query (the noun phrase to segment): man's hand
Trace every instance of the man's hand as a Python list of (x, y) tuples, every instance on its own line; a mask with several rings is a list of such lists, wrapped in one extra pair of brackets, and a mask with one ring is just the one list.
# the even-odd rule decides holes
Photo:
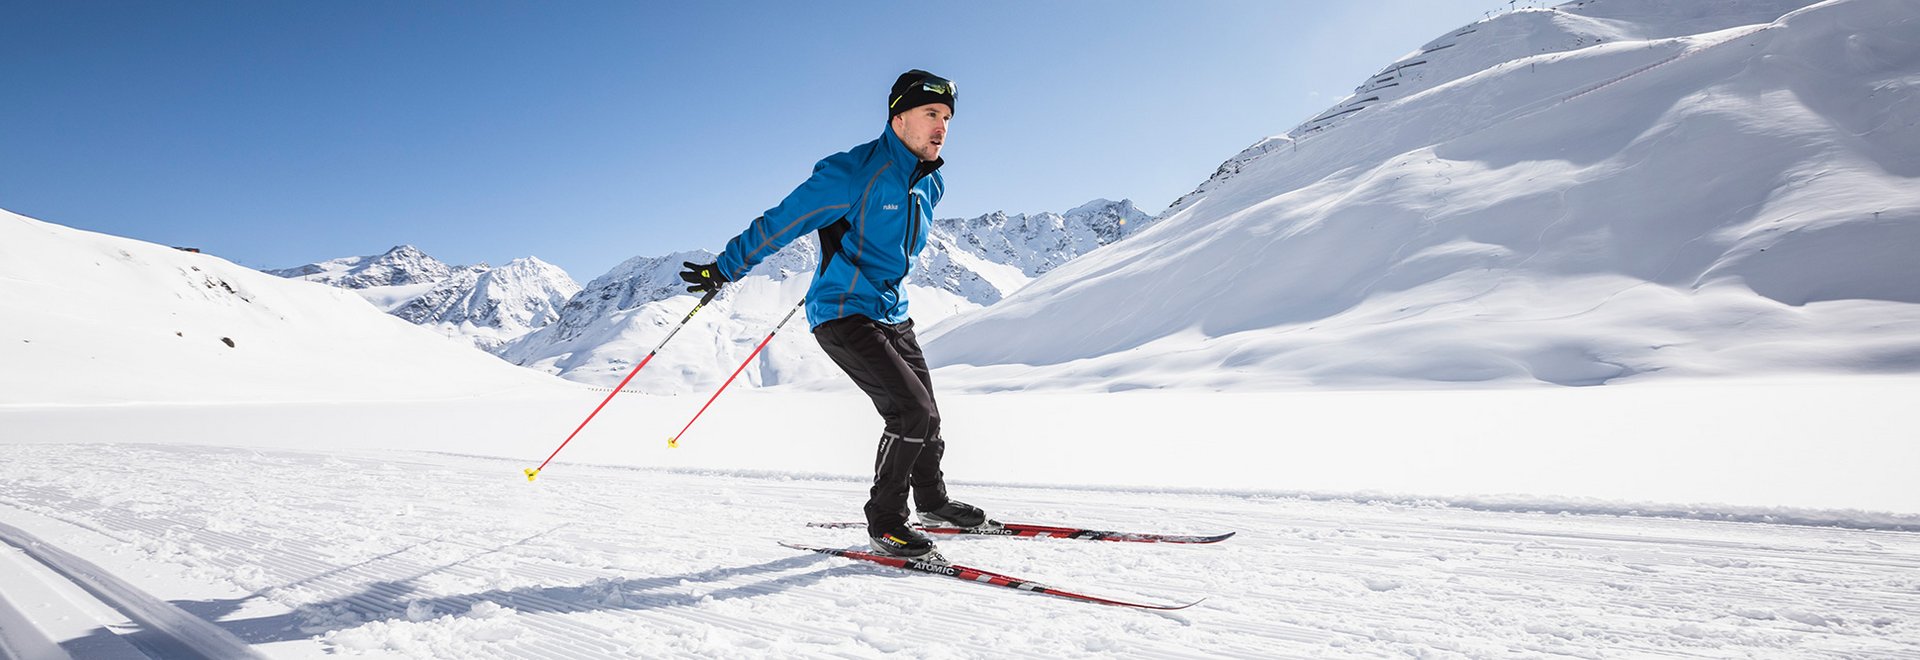
[(719, 270), (716, 263), (702, 264), (697, 264), (690, 262), (682, 262), (685, 270), (679, 274), (689, 285), (686, 290), (695, 293), (703, 293), (716, 290), (729, 281)]

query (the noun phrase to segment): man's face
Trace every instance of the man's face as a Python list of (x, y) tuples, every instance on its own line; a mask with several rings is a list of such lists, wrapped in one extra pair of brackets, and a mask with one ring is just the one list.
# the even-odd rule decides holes
[(922, 161), (930, 161), (938, 159), (947, 137), (948, 125), (952, 116), (952, 109), (945, 103), (933, 103), (916, 107), (894, 116), (890, 121), (893, 131), (906, 147)]

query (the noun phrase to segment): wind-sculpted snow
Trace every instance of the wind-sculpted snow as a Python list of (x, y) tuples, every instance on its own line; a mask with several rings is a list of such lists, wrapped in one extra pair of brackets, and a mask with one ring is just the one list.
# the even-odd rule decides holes
[(968, 366), (950, 386), (998, 390), (1035, 388), (1372, 386), (1472, 382), (1597, 384), (1644, 376), (1920, 370), (1920, 193), (1920, 4), (1882, 0), (1835, 0), (1796, 11), (1797, 2), (1737, 3), (1738, 11), (1709, 11), (1691, 4), (1594, 1), (1484, 20), (1422, 50), (1429, 77), (1320, 127), (1256, 145), (1140, 236), (1059, 267), (997, 305), (930, 331), (926, 350), (937, 366)]

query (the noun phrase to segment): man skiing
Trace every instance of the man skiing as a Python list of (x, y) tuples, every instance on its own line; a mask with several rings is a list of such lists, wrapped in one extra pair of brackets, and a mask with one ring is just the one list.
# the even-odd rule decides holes
[(864, 507), (871, 545), (876, 552), (905, 557), (922, 556), (934, 551), (934, 542), (909, 525), (908, 493), (924, 524), (971, 528), (988, 523), (984, 511), (947, 496), (940, 464), (945, 448), (928, 369), (916, 338), (902, 287), (926, 244), (930, 214), (944, 193), (940, 156), (957, 97), (953, 82), (915, 68), (899, 76), (888, 94), (889, 125), (880, 138), (818, 161), (809, 179), (729, 242), (714, 264), (686, 263), (682, 274), (692, 292), (708, 292), (744, 275), (762, 260), (808, 232), (817, 232), (823, 258), (806, 296), (805, 307), (812, 331), (824, 351), (872, 400), (884, 423), (869, 500)]

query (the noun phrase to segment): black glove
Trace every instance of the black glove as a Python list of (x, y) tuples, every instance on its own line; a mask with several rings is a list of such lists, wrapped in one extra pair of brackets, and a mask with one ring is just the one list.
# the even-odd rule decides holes
[(729, 281), (719, 270), (716, 263), (703, 264), (697, 264), (690, 262), (682, 262), (685, 270), (680, 273), (681, 278), (690, 284), (686, 289), (691, 293), (703, 293), (716, 290)]

